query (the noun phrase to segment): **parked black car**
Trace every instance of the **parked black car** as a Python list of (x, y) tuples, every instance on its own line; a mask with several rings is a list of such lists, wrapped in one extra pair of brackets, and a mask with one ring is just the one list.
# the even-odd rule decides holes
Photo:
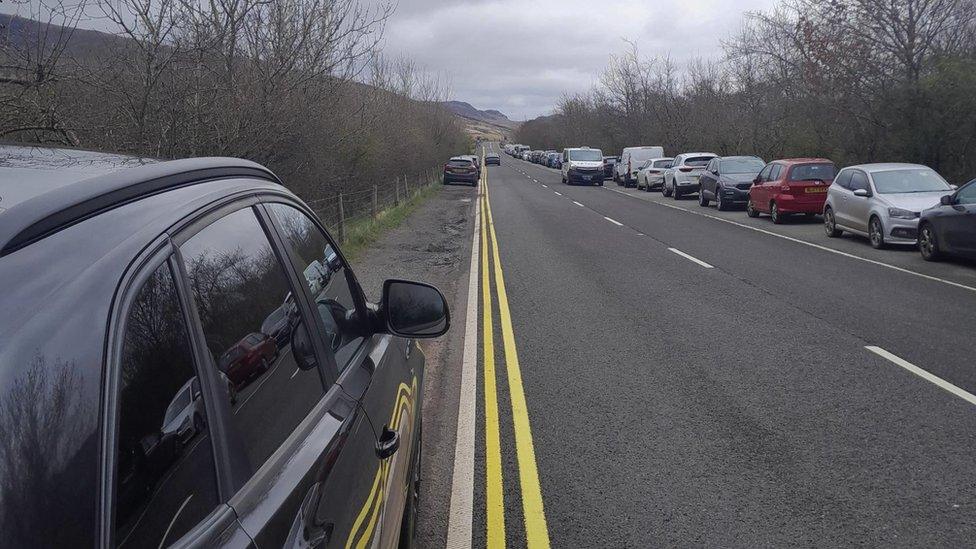
[(922, 211), (920, 215), (919, 226), (918, 247), (923, 258), (930, 261), (935, 261), (946, 255), (955, 255), (976, 258), (976, 179), (959, 188), (952, 194), (941, 197), (940, 204)]
[(480, 168), (469, 158), (459, 156), (451, 158), (444, 166), (443, 177), (443, 184), (447, 184), (456, 182), (467, 183), (473, 186), (478, 184), (480, 177)]
[(615, 165), (620, 159), (616, 156), (603, 156), (604, 164), (604, 174), (605, 178), (613, 178)]
[[(369, 304), (356, 278), (317, 216), (262, 165), (227, 157), (161, 161), (63, 149), (0, 145), (0, 297), (0, 397), (5, 447), (3, 477), (5, 517), (16, 516), (16, 528), (4, 528), (4, 547), (152, 547), (176, 545), (192, 547), (285, 547), (390, 545), (411, 539), (419, 465), (424, 357), (414, 340), (443, 334), (450, 326), (446, 301), (435, 287), (388, 279), (379, 304)], [(282, 349), (235, 400), (217, 360), (243, 336), (282, 323), (270, 319), (284, 302), (295, 305), (295, 318)], [(332, 273), (314, 296), (306, 278)]]
[(708, 163), (704, 171), (699, 178), (700, 189), (699, 194), (699, 205), (708, 206), (709, 202), (715, 200), (717, 209), (724, 211), (734, 207), (743, 207), (749, 202), (749, 191), (755, 178), (764, 167), (765, 163), (761, 158), (754, 156), (728, 156), (712, 158)]

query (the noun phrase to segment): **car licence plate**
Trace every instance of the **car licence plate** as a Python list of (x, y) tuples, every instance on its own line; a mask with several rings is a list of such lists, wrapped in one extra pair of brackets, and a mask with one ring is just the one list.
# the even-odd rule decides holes
[(822, 187), (806, 187), (805, 190), (806, 193), (823, 193), (827, 192), (828, 187), (824, 186)]

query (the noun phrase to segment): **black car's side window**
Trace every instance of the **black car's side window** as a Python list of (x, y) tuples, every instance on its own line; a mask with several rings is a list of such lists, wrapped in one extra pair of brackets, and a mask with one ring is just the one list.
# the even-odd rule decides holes
[(334, 352), (339, 372), (343, 370), (364, 338), (363, 317), (357, 309), (353, 283), (350, 279), (351, 272), (344, 263), (327, 237), (305, 213), (292, 206), (280, 203), (267, 204), (268, 209), (276, 219), (284, 240), (291, 250), (295, 270), (303, 274), (324, 326), (325, 333), (321, 334), (326, 344)]
[(324, 395), (324, 386), (310, 339), (284, 270), (253, 210), (245, 207), (216, 221), (188, 240), (180, 248), (199, 317), (218, 378), (226, 387), (232, 413), (231, 429), (239, 439), (253, 470), (259, 468), (294, 430)]
[(206, 517), (219, 504), (214, 459), (208, 421), (198, 379), (195, 372), (188, 334), (169, 267), (164, 263), (144, 283), (128, 315), (120, 364), (114, 512), (114, 533), (116, 546), (147, 547), (168, 546)]
[(976, 182), (971, 182), (959, 190), (956, 195), (956, 204), (976, 204)]

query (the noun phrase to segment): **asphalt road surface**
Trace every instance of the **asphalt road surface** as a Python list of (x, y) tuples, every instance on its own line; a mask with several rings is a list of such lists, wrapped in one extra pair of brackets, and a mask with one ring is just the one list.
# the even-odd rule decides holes
[[(818, 219), (775, 226), (767, 219), (699, 207), (694, 197), (679, 201), (606, 183), (604, 187), (565, 186), (557, 171), (502, 156), (502, 165), (489, 167), (481, 191), (480, 231), (474, 233), (473, 271), (477, 325), (464, 343), (478, 347), (462, 381), (448, 546), (533, 547), (780, 546), (972, 546), (976, 534), (976, 271), (971, 263), (924, 263), (914, 250), (875, 251), (861, 238), (826, 239)], [(465, 383), (475, 383), (476, 400), (464, 401)], [(469, 437), (473, 461), (465, 460)]]

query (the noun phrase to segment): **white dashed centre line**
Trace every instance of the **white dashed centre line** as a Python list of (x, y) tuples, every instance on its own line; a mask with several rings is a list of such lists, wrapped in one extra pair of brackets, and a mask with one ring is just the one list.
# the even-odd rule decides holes
[(584, 205), (576, 201), (573, 201), (574, 204), (581, 207), (584, 207)]
[(562, 196), (562, 194), (556, 191), (554, 191), (554, 194), (559, 195), (557, 196)]
[(548, 188), (548, 186), (544, 184), (542, 184), (542, 187), (547, 188)]
[(893, 363), (941, 388), (970, 403), (976, 405), (976, 396), (938, 377), (879, 347), (873, 346), (865, 346), (866, 349), (888, 360)]
[(668, 250), (697, 264), (705, 268), (711, 269), (713, 266), (688, 254), (685, 253), (675, 248), (668, 248)]
[(618, 226), (623, 226), (623, 224), (609, 217), (605, 216), (604, 215), (604, 219)]

